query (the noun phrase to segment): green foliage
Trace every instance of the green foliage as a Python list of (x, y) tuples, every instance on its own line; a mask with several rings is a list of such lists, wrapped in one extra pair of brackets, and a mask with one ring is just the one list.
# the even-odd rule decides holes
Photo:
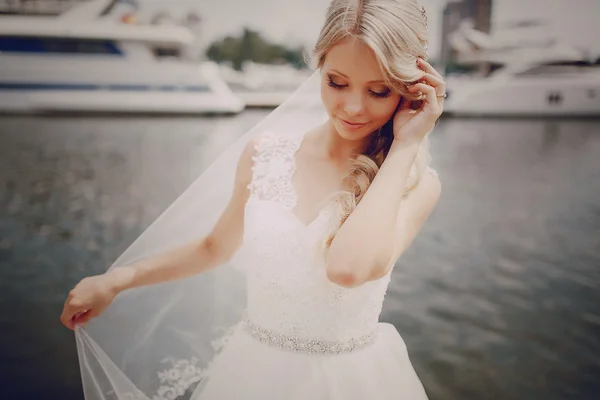
[(288, 63), (300, 68), (305, 66), (304, 57), (304, 47), (288, 48), (282, 45), (271, 43), (261, 37), (259, 33), (246, 28), (240, 37), (233, 37), (229, 36), (215, 42), (210, 45), (206, 52), (206, 56), (210, 59), (216, 62), (231, 62), (235, 69), (241, 70), (242, 66), (245, 61), (252, 61), (257, 63), (272, 64), (279, 64)]

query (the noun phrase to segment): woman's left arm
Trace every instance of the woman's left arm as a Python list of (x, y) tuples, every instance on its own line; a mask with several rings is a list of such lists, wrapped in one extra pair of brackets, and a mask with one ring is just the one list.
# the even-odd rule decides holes
[(326, 263), (328, 276), (330, 280), (344, 287), (355, 287), (384, 276), (411, 243), (437, 203), (441, 192), (441, 185), (436, 175), (426, 172), (415, 189), (403, 198), (402, 195), (418, 145), (403, 145), (395, 142), (375, 178), (360, 202), (337, 232), (328, 251)]
[(408, 247), (437, 203), (442, 189), (438, 177), (428, 172), (422, 177), (416, 188), (403, 198), (403, 192), (420, 144), (424, 137), (434, 126), (442, 112), (446, 86), (442, 76), (425, 60), (418, 59), (418, 67), (424, 71), (421, 81), (408, 88), (409, 92), (418, 93), (424, 105), (418, 112), (411, 110), (409, 101), (401, 102), (394, 118), (394, 140), (390, 150), (380, 169), (360, 202), (337, 232), (328, 251), (326, 262), (327, 275), (330, 280), (344, 287), (355, 287), (384, 276)]

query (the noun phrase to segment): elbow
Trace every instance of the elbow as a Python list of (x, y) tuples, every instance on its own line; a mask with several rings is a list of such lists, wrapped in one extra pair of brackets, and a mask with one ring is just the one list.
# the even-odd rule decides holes
[(219, 245), (219, 242), (210, 237), (208, 237), (201, 241), (198, 245), (196, 249), (197, 252), (201, 258), (208, 259), (210, 263), (215, 264), (221, 264), (227, 262), (231, 257), (227, 249)]
[(363, 283), (359, 283), (359, 279), (356, 274), (346, 270), (335, 270), (331, 268), (327, 268), (327, 277), (329, 281), (339, 286), (346, 288), (354, 288), (361, 285)]
[(328, 267), (326, 270), (328, 280), (337, 285), (349, 289), (358, 287), (370, 281), (374, 281), (382, 278), (389, 272), (389, 268), (382, 266), (377, 266), (370, 269), (362, 274), (355, 272), (360, 270), (357, 268), (338, 268)]
[[(390, 263), (388, 257), (367, 257), (363, 254), (359, 255), (351, 255), (346, 253), (341, 256), (329, 255), (326, 265), (326, 274), (329, 281), (345, 288), (356, 288), (370, 281), (376, 280), (386, 275), (389, 270)], [(381, 250), (380, 254), (389, 254)]]
[(361, 285), (359, 274), (358, 275), (359, 270), (357, 267), (356, 263), (352, 263), (350, 258), (348, 258), (346, 252), (343, 257), (336, 257), (330, 253), (327, 260), (325, 267), (326, 276), (329, 281), (339, 286), (346, 288), (353, 288)]

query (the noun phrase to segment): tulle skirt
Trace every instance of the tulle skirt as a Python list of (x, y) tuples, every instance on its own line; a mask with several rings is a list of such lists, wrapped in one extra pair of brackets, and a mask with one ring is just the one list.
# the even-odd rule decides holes
[(219, 356), (215, 359), (205, 384), (194, 393), (191, 400), (393, 400), (427, 400), (426, 393), (410, 361), (405, 343), (393, 325), (386, 323), (380, 323), (377, 337), (374, 344), (345, 354), (327, 355), (308, 354), (285, 350), (265, 344), (253, 338), (242, 329), (237, 330)]

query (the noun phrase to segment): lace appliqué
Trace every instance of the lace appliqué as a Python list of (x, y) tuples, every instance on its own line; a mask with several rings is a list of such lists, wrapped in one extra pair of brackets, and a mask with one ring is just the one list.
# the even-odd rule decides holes
[(110, 397), (113, 397), (118, 400), (149, 400), (147, 399), (149, 398), (139, 391), (132, 392), (128, 392), (120, 395), (117, 398), (117, 394), (114, 391), (110, 391), (106, 393), (105, 394)]
[[(224, 333), (216, 339), (212, 340), (211, 344), (215, 354), (211, 361), (203, 368), (197, 364), (201, 361), (195, 357), (185, 359), (165, 358), (160, 363), (167, 364), (164, 369), (157, 372), (160, 384), (156, 392), (151, 398), (136, 390), (132, 392), (122, 393), (118, 395), (118, 400), (174, 400), (188, 398), (192, 394), (196, 387), (196, 385), (208, 376), (215, 359), (225, 347), (241, 323), (241, 322), (227, 329), (223, 328)], [(116, 396), (116, 392), (112, 391), (105, 394), (112, 396)]]
[(162, 362), (171, 364), (169, 368), (158, 372), (158, 376), (161, 384), (156, 393), (151, 400), (174, 400), (185, 394), (188, 389), (194, 384), (200, 382), (203, 378), (207, 376), (207, 372), (208, 368), (201, 368), (197, 365), (198, 359), (194, 357), (188, 360), (184, 359), (178, 360), (166, 359)]
[[(187, 394), (190, 395), (193, 390), (194, 385), (198, 383), (207, 376), (209, 367), (203, 369), (196, 365), (199, 362), (197, 358), (193, 357), (190, 359), (183, 359), (175, 360), (170, 358), (162, 360), (162, 362), (170, 364), (169, 368), (158, 372), (159, 381), (161, 385), (157, 390), (155, 395), (151, 397), (151, 400), (176, 400)], [(149, 400), (150, 398), (139, 391), (120, 393), (117, 398), (114, 390), (105, 394), (120, 400)]]
[(238, 327), (239, 323), (227, 329), (223, 335), (211, 341), (211, 344), (216, 354), (204, 369), (197, 365), (199, 361), (195, 356), (189, 359), (177, 359), (167, 358), (161, 361), (170, 365), (168, 369), (157, 372), (161, 385), (151, 400), (174, 400), (193, 390), (196, 384), (200, 382), (208, 376), (215, 359), (226, 346)]
[(253, 158), (254, 163), (252, 167), (252, 180), (248, 187), (250, 191), (250, 198), (278, 202), (288, 209), (293, 209), (296, 204), (296, 196), (291, 178), (295, 169), (294, 155), (299, 148), (301, 143), (302, 135), (285, 134), (269, 131), (263, 133), (255, 145), (256, 154)]

